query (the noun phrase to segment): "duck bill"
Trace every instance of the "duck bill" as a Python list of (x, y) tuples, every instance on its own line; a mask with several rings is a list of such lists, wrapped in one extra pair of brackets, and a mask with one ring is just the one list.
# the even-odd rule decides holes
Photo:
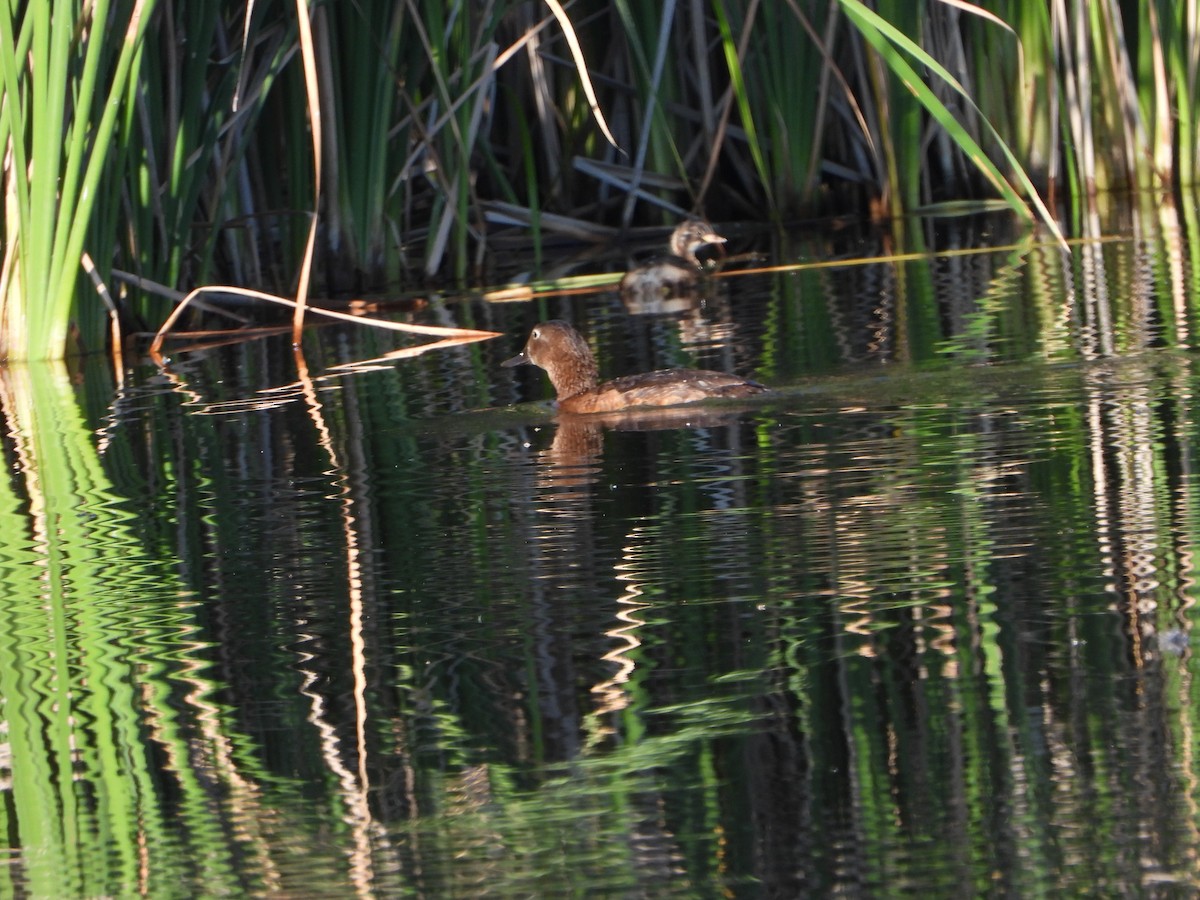
[(530, 363), (531, 362), (525, 350), (523, 350), (515, 356), (500, 363), (500, 367), (513, 367)]
[(726, 238), (716, 234), (705, 235), (703, 239), (704, 244), (711, 246), (715, 245), (716, 250), (719, 251), (720, 256), (724, 257), (726, 252), (725, 250)]
[(714, 247), (723, 257), (725, 253), (725, 248), (726, 238), (713, 232), (702, 236), (691, 245), (690, 249), (693, 254), (697, 253), (705, 247)]

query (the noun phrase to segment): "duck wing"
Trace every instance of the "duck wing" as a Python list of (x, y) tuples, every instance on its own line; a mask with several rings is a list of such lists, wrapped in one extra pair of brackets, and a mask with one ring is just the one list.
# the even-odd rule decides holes
[(732, 374), (709, 370), (677, 368), (621, 377), (605, 383), (596, 390), (601, 395), (615, 394), (621, 398), (623, 406), (667, 406), (720, 397), (746, 397), (766, 390), (765, 386)]

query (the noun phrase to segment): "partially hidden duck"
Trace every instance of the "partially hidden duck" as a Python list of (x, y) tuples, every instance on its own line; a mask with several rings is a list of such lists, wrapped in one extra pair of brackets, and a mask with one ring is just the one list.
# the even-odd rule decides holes
[(610, 412), (640, 407), (670, 406), (714, 398), (741, 398), (767, 391), (763, 385), (731, 374), (708, 370), (676, 368), (620, 377), (598, 384), (598, 371), (592, 352), (582, 336), (569, 324), (560, 320), (550, 320), (533, 327), (525, 347), (519, 354), (501, 363), (505, 368), (530, 363), (545, 370), (556, 392), (559, 412), (576, 414)]
[(698, 219), (687, 219), (675, 228), (669, 241), (670, 255), (657, 257), (628, 271), (619, 283), (622, 293), (639, 295), (658, 294), (669, 296), (688, 291), (697, 285), (704, 273), (697, 252), (704, 247), (725, 244), (725, 238), (716, 233), (708, 223)]

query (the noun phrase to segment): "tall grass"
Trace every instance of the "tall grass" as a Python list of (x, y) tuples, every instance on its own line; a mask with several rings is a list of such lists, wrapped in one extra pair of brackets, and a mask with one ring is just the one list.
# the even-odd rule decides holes
[[(299, 285), (312, 211), (319, 215), (313, 289), (324, 292), (374, 290), (433, 280), (477, 281), (493, 235), (514, 228), (539, 248), (546, 230), (597, 240), (635, 224), (667, 224), (685, 212), (778, 220), (831, 212), (889, 217), (947, 201), (999, 199), (1024, 213), (1049, 196), (1083, 203), (1098, 190), (1166, 187), (1197, 177), (1195, 112), (1200, 66), (1197, 4), (1051, 0), (1046, 4), (829, 0), (675, 0), (657, 5), (579, 0), (562, 11), (540, 3), (363, 2), (317, 5), (312, 15), (314, 75), (302, 72), (297, 3), (185, 4), (177, 0), (48, 3), (13, 4), (0, 14), (0, 130), (7, 142), (0, 353), (7, 358), (59, 355), (72, 322), (86, 347), (102, 341), (104, 312), (79, 270), (87, 251), (101, 281), (160, 286), (156, 295), (113, 293), (134, 326), (155, 326), (171, 311), (167, 297), (216, 281), (287, 294)], [(320, 100), (322, 192), (316, 195), (308, 108), (313, 80)], [(597, 113), (612, 126), (610, 143)]]
[(123, 103), (139, 76), (141, 42), (155, 5), (154, 0), (85, 3), (78, 2), (7, 4), (0, 11), (0, 82), (4, 97), (0, 122), (0, 138), (6, 146), (4, 256), (0, 290), (0, 357), (44, 357), (63, 350), (86, 237)]

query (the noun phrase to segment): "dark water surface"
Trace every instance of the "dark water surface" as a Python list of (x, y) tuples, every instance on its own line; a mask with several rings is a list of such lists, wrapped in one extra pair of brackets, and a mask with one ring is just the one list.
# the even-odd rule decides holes
[[(420, 317), (503, 331), (506, 337), (339, 374), (328, 366), (393, 350), (407, 340), (360, 329), (316, 329), (305, 346), (306, 379), (287, 349), (264, 341), (175, 353), (168, 367), (127, 370), (30, 368), (0, 372), (7, 480), (0, 490), (0, 821), (9, 840), (2, 896), (756, 897), (1193, 896), (1200, 878), (1200, 698), (1191, 648), (1200, 528), (1200, 373), (1193, 345), (1200, 264), (1172, 207), (1104, 224), (1110, 239), (1077, 243), (1067, 256), (1003, 219), (912, 226), (912, 258), (855, 264), (893, 249), (869, 232), (745, 237), (772, 264), (843, 260), (843, 265), (721, 278), (699, 310), (627, 317), (614, 294), (509, 304), (451, 302)], [(682, 363), (742, 372), (776, 388), (753, 402), (612, 419), (557, 421), (540, 371), (500, 369), (534, 321), (568, 317), (589, 335), (606, 376)]]

